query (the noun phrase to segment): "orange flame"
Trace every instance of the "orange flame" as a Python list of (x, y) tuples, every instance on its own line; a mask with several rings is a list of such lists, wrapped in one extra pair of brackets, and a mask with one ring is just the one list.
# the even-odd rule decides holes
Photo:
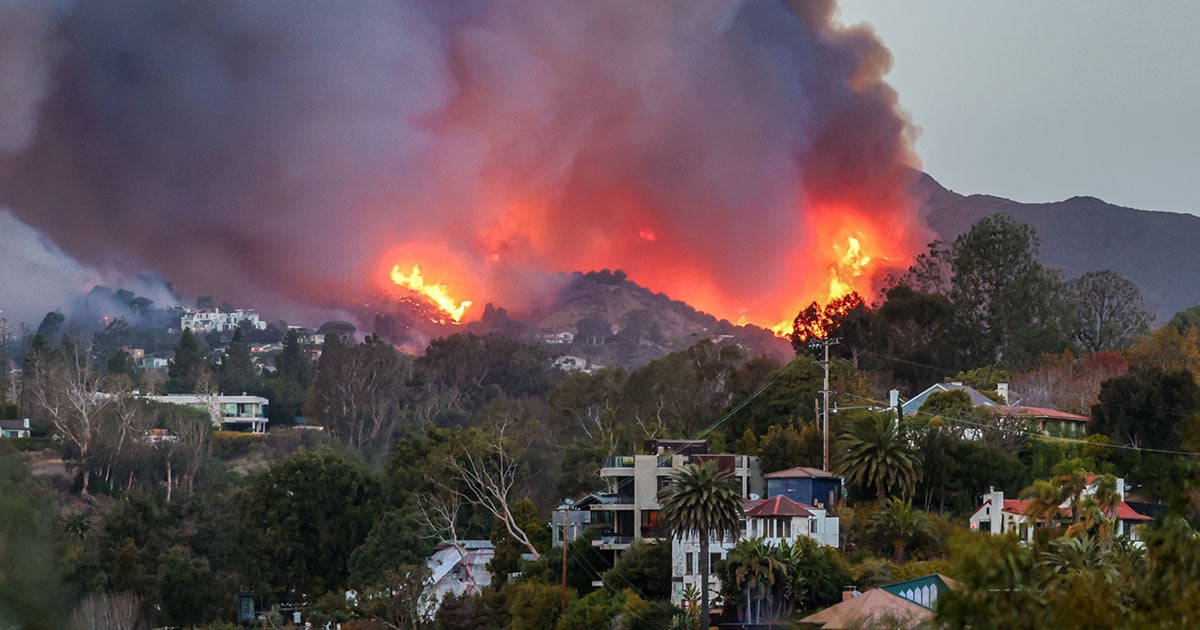
[[(820, 288), (812, 290), (811, 297), (796, 305), (791, 313), (797, 313), (809, 303), (823, 300), (826, 306), (833, 305), (850, 294), (869, 295), (871, 291), (873, 263), (890, 260), (889, 256), (872, 255), (889, 242), (877, 234), (878, 228), (865, 221), (847, 222), (844, 218), (841, 225), (818, 224), (820, 231), (826, 233), (834, 243), (823, 256), (818, 255), (817, 259), (827, 260), (827, 279), (822, 297)], [(793, 320), (789, 319), (770, 327), (775, 334), (786, 337), (793, 332)]]
[(443, 284), (426, 283), (417, 264), (414, 264), (410, 275), (404, 275), (400, 270), (400, 265), (393, 266), (390, 275), (392, 282), (422, 295), (455, 322), (460, 322), (467, 308), (473, 304), (470, 300), (459, 301), (452, 297), (448, 288)]
[[(872, 262), (872, 257), (863, 252), (860, 239), (850, 235), (847, 239), (848, 245), (834, 264), (830, 266), (830, 274), (828, 300), (833, 301), (855, 291), (855, 283), (866, 273), (866, 267)], [(835, 246), (835, 251), (842, 249)]]

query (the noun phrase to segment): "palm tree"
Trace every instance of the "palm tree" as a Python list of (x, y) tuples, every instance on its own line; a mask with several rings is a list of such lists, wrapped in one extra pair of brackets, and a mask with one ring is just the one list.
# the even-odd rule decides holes
[(726, 561), (735, 578), (734, 586), (744, 592), (746, 605), (745, 612), (746, 621), (753, 623), (762, 623), (762, 603), (765, 598), (769, 600), (768, 614), (775, 613), (773, 592), (776, 586), (786, 582), (788, 578), (787, 568), (776, 555), (771, 547), (767, 546), (760, 537), (741, 542), (730, 551)]
[(672, 475), (671, 483), (660, 495), (660, 519), (667, 531), (679, 538), (691, 535), (698, 536), (700, 548), (699, 566), (701, 577), (701, 628), (709, 629), (709, 539), (728, 540), (738, 533), (743, 513), (741, 499), (730, 472), (719, 470), (714, 462), (708, 461), (700, 464), (687, 464)]
[(893, 497), (880, 506), (879, 511), (874, 514), (872, 519), (875, 530), (885, 538), (893, 546), (896, 562), (904, 562), (907, 548), (915, 539), (929, 533), (931, 526), (930, 518), (923, 512), (914, 508), (910, 500), (902, 500)]
[(852, 483), (875, 488), (877, 500), (882, 502), (886, 499), (888, 490), (895, 488), (905, 495), (914, 491), (919, 474), (918, 469), (919, 459), (901, 430), (898, 422), (882, 414), (874, 414), (853, 420), (836, 442), (836, 449), (839, 454), (835, 469)]
[(1098, 573), (1109, 583), (1115, 582), (1121, 575), (1115, 563), (1114, 553), (1106, 549), (1093, 537), (1085, 534), (1078, 537), (1065, 536), (1050, 542), (1050, 550), (1040, 554), (1040, 561), (1058, 575), (1070, 576), (1085, 573)]
[[(1064, 500), (1061, 486), (1045, 480), (1038, 480), (1021, 491), (1019, 496), (1028, 502), (1024, 510), (1024, 515), (1032, 519), (1034, 523), (1043, 522), (1047, 526), (1052, 526), (1060, 511), (1060, 505)], [(992, 509), (1000, 509), (998, 505)]]

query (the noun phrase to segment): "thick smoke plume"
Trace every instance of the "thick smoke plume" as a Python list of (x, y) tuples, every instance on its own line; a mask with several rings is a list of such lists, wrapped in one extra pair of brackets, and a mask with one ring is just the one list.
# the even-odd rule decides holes
[(215, 295), (262, 309), (343, 304), (383, 284), (393, 264), (421, 269), (481, 306), (488, 301), (520, 306), (551, 272), (621, 267), (632, 279), (716, 314), (770, 325), (793, 314), (799, 301), (822, 296), (833, 251), (861, 229), (874, 258), (910, 254), (926, 237), (906, 193), (913, 177), (912, 128), (898, 108), (896, 93), (881, 80), (891, 56), (869, 30), (838, 24), (833, 2), (597, 1), (418, 2), (409, 0), (309, 3), (269, 0), (0, 2), (0, 34), (5, 34), (0, 81), (22, 88), (20, 98), (0, 99), (0, 201), (84, 263), (158, 272), (186, 292)]

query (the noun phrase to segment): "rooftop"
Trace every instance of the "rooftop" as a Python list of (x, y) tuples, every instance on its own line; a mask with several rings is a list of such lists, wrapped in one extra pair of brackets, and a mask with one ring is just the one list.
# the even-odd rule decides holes
[(796, 467), (788, 469), (773, 472), (763, 475), (767, 479), (778, 479), (782, 478), (786, 479), (795, 478), (816, 478), (839, 479), (840, 477), (830, 472), (821, 469), (805, 467)]
[(771, 517), (788, 516), (811, 517), (815, 516), (810, 510), (809, 506), (804, 505), (784, 496), (776, 496), (763, 500), (752, 500), (744, 503), (746, 517)]

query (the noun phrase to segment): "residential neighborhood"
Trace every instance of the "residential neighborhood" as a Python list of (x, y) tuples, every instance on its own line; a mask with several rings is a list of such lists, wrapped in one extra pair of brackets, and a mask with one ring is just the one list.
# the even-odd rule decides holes
[(752, 1), (540, 0), (327, 2), (0, 0), (0, 630), (964, 630), (1200, 628), (1200, 226), (1199, 3)]

